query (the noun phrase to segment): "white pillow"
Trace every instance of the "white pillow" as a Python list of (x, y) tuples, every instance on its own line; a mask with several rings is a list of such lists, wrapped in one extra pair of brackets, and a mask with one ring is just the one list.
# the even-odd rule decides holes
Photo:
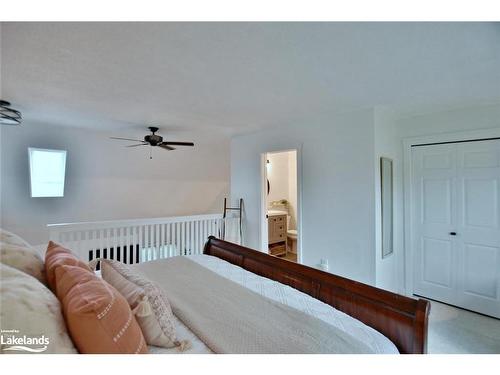
[(44, 262), (37, 251), (29, 245), (26, 246), (16, 245), (8, 243), (0, 242), (0, 262), (6, 265), (17, 269), (34, 277), (44, 284), (46, 284), (45, 271)]
[(0, 228), (0, 242), (21, 246), (30, 247), (30, 244), (28, 243), (23, 239), (17, 235), (6, 230)]
[[(126, 265), (117, 261), (100, 259), (102, 278), (119, 291), (126, 299), (135, 315), (137, 321), (148, 345), (170, 348), (175, 347), (182, 351), (190, 347), (190, 343), (185, 340), (179, 341), (176, 336), (175, 323), (174, 317), (168, 300), (160, 288), (149, 280), (136, 273)], [(93, 269), (97, 261), (94, 261), (90, 265)]]
[[(44, 285), (32, 277), (16, 269), (0, 263), (0, 326), (2, 337), (1, 353), (25, 353), (33, 351), (47, 353), (77, 353), (68, 333), (62, 314), (59, 301), (53, 293)], [(13, 347), (17, 347), (17, 350), (8, 350)], [(14, 343), (13, 338), (19, 340)]]

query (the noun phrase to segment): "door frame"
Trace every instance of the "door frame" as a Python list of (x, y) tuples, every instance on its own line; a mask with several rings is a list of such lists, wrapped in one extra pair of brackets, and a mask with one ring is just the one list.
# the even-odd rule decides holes
[(414, 258), (415, 252), (413, 248), (413, 203), (412, 180), (413, 176), (412, 169), (412, 146), (431, 143), (470, 141), (475, 141), (487, 138), (493, 138), (500, 137), (500, 127), (498, 128), (493, 128), (470, 131), (452, 132), (404, 138), (403, 141), (403, 188), (404, 230), (404, 272), (405, 292), (407, 296), (412, 296), (414, 291)]
[(302, 226), (302, 164), (302, 146), (286, 148), (273, 148), (260, 154), (260, 163), (261, 177), (259, 187), (260, 185), (260, 196), (259, 219), (260, 223), (259, 228), (259, 238), (260, 250), (267, 253), (267, 248), (268, 240), (267, 235), (268, 227), (265, 218), (267, 210), (267, 170), (266, 166), (267, 160), (266, 155), (270, 153), (276, 153), (294, 151), (296, 152), (297, 194), (297, 259), (297, 263), (303, 264), (303, 252), (302, 241), (303, 237)]

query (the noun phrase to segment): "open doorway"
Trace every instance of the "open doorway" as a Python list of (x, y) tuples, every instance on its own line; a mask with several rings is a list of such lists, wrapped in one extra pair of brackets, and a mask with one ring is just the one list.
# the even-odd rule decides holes
[(299, 211), (298, 177), (297, 150), (287, 150), (285, 151), (271, 152), (263, 154), (262, 161), (263, 178), (262, 191), (262, 250), (271, 255), (283, 258), (291, 261), (301, 263), (299, 240)]

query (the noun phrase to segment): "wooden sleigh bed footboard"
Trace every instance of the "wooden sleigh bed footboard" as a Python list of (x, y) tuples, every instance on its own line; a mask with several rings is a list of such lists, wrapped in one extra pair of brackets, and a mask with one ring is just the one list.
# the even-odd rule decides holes
[(422, 299), (415, 299), (393, 293), (342, 277), (306, 266), (268, 255), (264, 253), (231, 243), (223, 241), (210, 236), (204, 248), (204, 254), (215, 256), (261, 276), (283, 283), (301, 291), (359, 320), (383, 334), (393, 342), (401, 353), (419, 354), (427, 352), (427, 342), (428, 316), (430, 309), (430, 303)]

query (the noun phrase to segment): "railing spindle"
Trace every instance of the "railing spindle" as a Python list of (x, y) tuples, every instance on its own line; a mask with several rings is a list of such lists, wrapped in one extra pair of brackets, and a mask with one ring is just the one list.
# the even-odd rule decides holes
[(129, 264), (181, 255), (200, 254), (209, 235), (218, 236), (222, 226), (222, 215), (196, 215), (198, 216), (172, 217), (153, 219), (123, 220), (89, 223), (49, 224), (49, 239), (71, 249), (80, 257), (86, 261), (97, 256), (121, 261)]

